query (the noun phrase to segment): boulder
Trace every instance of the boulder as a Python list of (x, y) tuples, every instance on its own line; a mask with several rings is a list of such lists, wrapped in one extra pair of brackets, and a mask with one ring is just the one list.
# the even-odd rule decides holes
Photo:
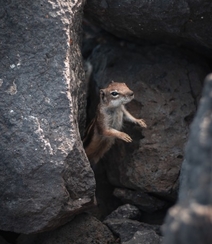
[(31, 235), (21, 235), (18, 239), (17, 244), (39, 244), (37, 243), (44, 244), (42, 243), (49, 244), (83, 244), (88, 243), (88, 244), (92, 243), (111, 244), (116, 243), (113, 235), (109, 229), (97, 219), (89, 215), (84, 213), (77, 216), (70, 222), (54, 231), (53, 231)]
[(177, 0), (163, 1), (159, 0), (149, 1), (145, 1), (137, 0), (132, 2), (130, 1), (123, 1), (119, 0), (115, 1), (111, 0), (106, 1), (104, 0), (91, 0), (86, 2), (85, 13), (88, 18), (101, 27), (116, 36), (141, 43), (152, 42), (150, 43), (161, 42), (183, 44), (200, 52), (211, 55), (212, 43), (212, 39), (210, 35), (207, 34), (212, 32), (211, 21), (212, 4), (210, 0), (198, 0), (200, 1), (183, 0), (175, 1)]
[(0, 229), (20, 233), (33, 233), (55, 228), (69, 221), (77, 213), (93, 205), (95, 188), (95, 182), (93, 173), (83, 149), (79, 131), (83, 131), (85, 120), (85, 93), (84, 72), (82, 67), (81, 56), (79, 47), (81, 39), (79, 34), (80, 30), (84, 1), (74, 1), (70, 2), (54, 1), (1, 0), (0, 21), (1, 28), (0, 89), (0, 210)]
[(177, 195), (179, 174), (184, 154), (184, 146), (188, 136), (189, 126), (196, 110), (202, 87), (202, 80), (208, 72), (208, 67), (206, 61), (199, 56), (192, 53), (173, 46), (160, 45), (154, 46), (139, 46), (125, 42), (111, 41), (108, 43), (98, 45), (89, 58), (93, 66), (93, 70), (89, 100), (90, 102), (89, 114), (90, 118), (94, 115), (99, 95), (99, 89), (106, 87), (111, 80), (119, 82), (125, 82), (130, 89), (134, 91), (135, 98), (127, 107), (131, 114), (137, 118), (145, 119), (148, 129), (142, 129), (136, 125), (125, 123), (123, 130), (132, 137), (133, 143), (127, 143), (117, 140), (115, 144), (111, 149), (99, 163), (105, 167), (109, 181), (114, 186), (138, 191), (172, 200), (175, 200)]
[(139, 221), (143, 213), (140, 212), (138, 208), (134, 206), (129, 204), (126, 204), (119, 207), (115, 210), (109, 215), (106, 218), (103, 222), (103, 223), (107, 225), (115, 235), (119, 236), (121, 243), (139, 243), (148, 243), (157, 244), (161, 243), (161, 236), (160, 225), (149, 224), (142, 222)]
[[(150, 241), (151, 239), (156, 240), (156, 242), (151, 242), (154, 244), (159, 244), (160, 236), (158, 235), (160, 231), (159, 230), (160, 227), (155, 225), (150, 225), (140, 222), (136, 220), (124, 219), (126, 218), (120, 219), (111, 218), (104, 221), (104, 223), (111, 229), (114, 234), (119, 236), (121, 241), (121, 243), (128, 243), (128, 241), (135, 239), (135, 235), (140, 235), (136, 232), (139, 232), (144, 238)], [(134, 242), (137, 243), (141, 243), (138, 238), (138, 242)]]
[(142, 230), (144, 231), (139, 231), (135, 232), (134, 236), (129, 240), (125, 242), (121, 242), (124, 244), (162, 244), (162, 237), (159, 237), (154, 231), (150, 230)]
[(141, 213), (139, 209), (135, 206), (128, 204), (126, 204), (119, 207), (115, 210), (109, 215), (106, 218), (104, 222), (114, 233), (120, 237), (120, 239), (121, 243), (126, 244), (141, 244), (141, 243), (145, 244), (149, 243), (154, 244), (158, 244), (162, 242), (162, 239), (159, 225), (149, 224), (142, 222), (138, 221), (142, 218), (143, 212)]
[(123, 189), (117, 188), (116, 187), (113, 194), (118, 198), (124, 203), (128, 203), (132, 204), (136, 206), (141, 210), (149, 213), (153, 213), (154, 212), (168, 207), (167, 202), (159, 199), (155, 197), (139, 191), (134, 191), (127, 189), (121, 188)]
[(119, 207), (106, 217), (106, 219), (126, 219), (139, 220), (141, 216), (141, 213), (139, 209), (135, 206), (128, 204), (124, 204), (126, 205), (122, 205)]
[(164, 236), (165, 234), (164, 244), (172, 243), (173, 244), (202, 244), (200, 243), (209, 244), (212, 242), (212, 235), (211, 231), (212, 225), (212, 187), (211, 180), (212, 158), (212, 99), (212, 75), (208, 75), (205, 80), (205, 84), (202, 96), (197, 113), (191, 127), (190, 133), (185, 154), (185, 160), (183, 164), (183, 169), (181, 172), (181, 179), (179, 199), (177, 204), (172, 208), (170, 210), (167, 216), (164, 228)]

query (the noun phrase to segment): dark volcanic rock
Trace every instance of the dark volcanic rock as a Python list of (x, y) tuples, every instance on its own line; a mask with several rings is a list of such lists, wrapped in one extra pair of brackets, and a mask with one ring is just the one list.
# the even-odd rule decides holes
[(70, 222), (54, 231), (39, 234), (31, 235), (23, 235), (19, 237), (17, 244), (73, 244), (89, 244), (93, 243), (110, 244), (115, 243), (115, 240), (110, 230), (103, 224), (95, 218), (86, 214), (79, 215)]
[(202, 87), (201, 83), (208, 71), (207, 63), (197, 55), (191, 53), (175, 47), (167, 46), (152, 46), (138, 47), (137, 45), (122, 43), (101, 44), (94, 50), (90, 59), (93, 65), (92, 86), (90, 97), (93, 99), (90, 108), (90, 117), (95, 110), (94, 104), (98, 102), (99, 89), (106, 87), (111, 80), (119, 82), (125, 82), (135, 94), (135, 99), (127, 106), (129, 111), (137, 118), (142, 118), (146, 121), (148, 128), (143, 130), (138, 126), (125, 123), (123, 130), (129, 134), (133, 139), (133, 143), (127, 143), (117, 140), (115, 145), (111, 149), (99, 163), (104, 165), (107, 171), (107, 175), (109, 180), (112, 185), (139, 191), (140, 192), (151, 193), (175, 199), (177, 194), (179, 173), (183, 159), (183, 149), (188, 136), (189, 126), (195, 112)]
[(165, 229), (164, 228), (165, 239), (164, 244), (172, 243), (173, 244), (202, 244), (200, 243), (208, 244), (212, 243), (212, 234), (211, 230), (212, 226), (212, 180), (211, 176), (212, 168), (212, 110), (212, 74), (206, 77), (202, 98), (201, 98), (198, 110), (194, 120), (192, 124), (189, 138), (186, 150), (185, 157), (181, 179), (182, 179), (180, 187), (180, 195), (178, 203), (170, 210), (166, 220)]
[(162, 237), (160, 237), (153, 231), (149, 230), (146, 230), (142, 231), (137, 231), (132, 238), (132, 239), (129, 240), (125, 242), (121, 242), (124, 244), (161, 244), (162, 242)]
[(114, 195), (118, 198), (120, 198), (123, 203), (128, 203), (136, 205), (139, 209), (146, 212), (151, 213), (164, 208), (167, 207), (167, 203), (166, 202), (142, 192), (129, 190), (130, 189), (122, 189), (116, 188), (114, 191)]
[(212, 52), (212, 37), (207, 33), (211, 33), (212, 29), (211, 24), (212, 18), (211, 14), (212, 8), (212, 4), (210, 0), (202, 0), (198, 1), (186, 0), (177, 0), (163, 1), (159, 0), (151, 1), (138, 0), (134, 1), (123, 1), (119, 0), (115, 1), (111, 0), (106, 1), (104, 0), (88, 0), (85, 9), (86, 16), (90, 19), (109, 32), (117, 36), (122, 38), (140, 41), (147, 40), (153, 42), (165, 42), (184, 43), (190, 47), (192, 46), (199, 51), (202, 51), (207, 54), (207, 51)]
[(126, 205), (123, 205), (119, 207), (115, 210), (109, 215), (108, 215), (106, 219), (116, 218), (117, 219), (125, 218), (135, 220), (133, 219), (138, 220), (141, 216), (141, 214), (138, 208), (135, 206), (128, 204), (124, 204)]
[(146, 243), (157, 244), (161, 243), (160, 230), (160, 226), (158, 225), (151, 225), (139, 222), (138, 220), (140, 219), (142, 214), (141, 213), (138, 208), (132, 205), (128, 204), (119, 207), (115, 210), (108, 216), (104, 222), (114, 233), (120, 237), (121, 243), (136, 244)]
[(79, 131), (78, 120), (83, 127), (85, 119), (85, 89), (83, 81), (84, 75), (79, 47), (80, 39), (81, 14), (84, 1), (71, 2), (57, 1), (45, 1), (8, 0), (0, 2), (1, 7), (0, 14), (0, 41), (1, 45), (0, 68), (0, 195), (0, 229), (21, 233), (31, 233), (54, 228), (68, 221), (78, 212), (93, 204), (95, 185), (93, 174), (82, 147)]
[(156, 232), (159, 234), (160, 232), (160, 227), (155, 225), (150, 225), (136, 221), (137, 220), (123, 219), (115, 219), (111, 218), (104, 221), (104, 222), (113, 232), (115, 234), (119, 236), (121, 240), (121, 243), (123, 243), (133, 239), (134, 236), (136, 232), (141, 231), (139, 232), (147, 231), (153, 233), (154, 236), (157, 236), (157, 239), (160, 239)]

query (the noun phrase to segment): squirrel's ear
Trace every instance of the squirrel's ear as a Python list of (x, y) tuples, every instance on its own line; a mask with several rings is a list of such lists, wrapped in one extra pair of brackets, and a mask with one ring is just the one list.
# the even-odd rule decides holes
[(113, 79), (111, 82), (112, 83), (114, 83)]
[(104, 89), (100, 89), (100, 100), (104, 101), (105, 99), (105, 93)]

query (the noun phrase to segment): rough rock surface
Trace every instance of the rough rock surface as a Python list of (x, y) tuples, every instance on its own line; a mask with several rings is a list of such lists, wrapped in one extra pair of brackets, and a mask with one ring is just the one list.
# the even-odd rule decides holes
[(200, 243), (209, 244), (212, 242), (212, 234), (211, 230), (212, 226), (212, 180), (211, 176), (212, 166), (212, 108), (212, 74), (206, 77), (203, 93), (196, 116), (192, 124), (189, 138), (186, 150), (184, 164), (181, 179), (182, 179), (180, 187), (180, 195), (178, 203), (169, 212), (164, 230), (165, 238), (164, 244), (172, 243), (173, 244), (202, 244)]
[(157, 41), (164, 42), (182, 43), (194, 48), (207, 54), (208, 50), (211, 54), (212, 46), (212, 37), (208, 33), (212, 32), (211, 24), (212, 16), (211, 18), (212, 4), (210, 0), (201, 0), (197, 1), (187, 0), (177, 0), (163, 1), (159, 0), (147, 1), (142, 0), (130, 1), (125, 1), (119, 0), (115, 1), (111, 0), (91, 0), (87, 2), (85, 9), (86, 16), (107, 31), (119, 37), (126, 39), (145, 41), (146, 40), (153, 42)]
[[(153, 238), (158, 237), (155, 239), (160, 239), (158, 234), (159, 232), (159, 226), (150, 225), (136, 221), (137, 220), (123, 219), (120, 218), (118, 219), (111, 218), (104, 221), (104, 222), (112, 231), (112, 232), (120, 237), (121, 243), (123, 243), (133, 239), (134, 236), (136, 232), (146, 232), (147, 230), (148, 234), (148, 235), (152, 236), (153, 234)], [(157, 235), (156, 233), (157, 230)]]
[(143, 211), (142, 214), (138, 208), (134, 206), (129, 204), (126, 204), (119, 207), (111, 213), (111, 214), (107, 216), (103, 223), (104, 223), (112, 230), (115, 235), (119, 236), (120, 240), (120, 243), (125, 244), (125, 243), (132, 244), (143, 244), (141, 243), (147, 244), (145, 243), (157, 244), (161, 243), (162, 240), (160, 236), (161, 235), (160, 226), (161, 225), (152, 225), (146, 223), (140, 222), (139, 221), (143, 214)]
[(115, 243), (114, 237), (110, 230), (103, 224), (95, 218), (86, 214), (80, 214), (74, 219), (70, 222), (54, 231), (43, 233), (32, 235), (23, 235), (19, 237), (17, 244), (55, 244), (89, 244), (93, 243), (110, 244)]
[(84, 77), (79, 46), (80, 42), (79, 32), (80, 32), (82, 9), (84, 1), (74, 1), (70, 2), (57, 0), (47, 1), (1, 0), (0, 19), (0, 41), (1, 45), (0, 68), (0, 195), (0, 229), (21, 233), (31, 233), (54, 228), (70, 220), (75, 214), (93, 204), (93, 199), (95, 188), (95, 183), (92, 171), (83, 150), (78, 127), (78, 120), (82, 125), (85, 120), (85, 88), (83, 82)]
[(162, 242), (162, 237), (159, 237), (154, 231), (150, 230), (144, 230), (142, 231), (137, 231), (132, 238), (132, 239), (125, 242), (121, 242), (124, 244), (161, 244)]
[(118, 219), (123, 218), (135, 220), (139, 220), (139, 219), (141, 216), (140, 210), (135, 206), (128, 204), (124, 204), (126, 205), (123, 205), (119, 207), (115, 210), (109, 215), (108, 215), (106, 219), (115, 219), (113, 218)]
[(113, 194), (118, 198), (124, 203), (129, 203), (135, 205), (141, 210), (146, 212), (151, 213), (164, 208), (167, 207), (167, 202), (161, 200), (155, 197), (149, 195), (145, 193), (137, 191), (133, 191), (128, 189), (124, 189), (116, 188)]
[(110, 44), (102, 44), (95, 48), (92, 54), (89, 58), (93, 65), (93, 71), (91, 89), (92, 93), (90, 95), (92, 102), (90, 108), (90, 118), (95, 110), (94, 104), (98, 104), (99, 88), (106, 87), (111, 80), (119, 82), (125, 82), (135, 94), (135, 99), (127, 106), (129, 111), (137, 118), (142, 118), (146, 121), (148, 128), (143, 130), (138, 126), (125, 123), (123, 130), (129, 134), (132, 138), (134, 142), (128, 144), (119, 140), (116, 143), (99, 163), (104, 165), (107, 171), (107, 175), (109, 180), (112, 185), (148, 193), (153, 193), (158, 195), (172, 198), (176, 198), (178, 183), (179, 172), (183, 158), (183, 150), (187, 137), (190, 123), (195, 113), (202, 86), (202, 81), (208, 72), (207, 63), (197, 55), (197, 56), (187, 51), (170, 46), (149, 46), (139, 47), (135, 45), (122, 42), (110, 42)]

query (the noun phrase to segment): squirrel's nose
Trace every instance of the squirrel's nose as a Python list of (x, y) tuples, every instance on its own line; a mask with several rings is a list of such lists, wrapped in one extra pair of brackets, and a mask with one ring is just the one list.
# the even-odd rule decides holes
[(128, 95), (133, 96), (135, 94), (132, 92)]

